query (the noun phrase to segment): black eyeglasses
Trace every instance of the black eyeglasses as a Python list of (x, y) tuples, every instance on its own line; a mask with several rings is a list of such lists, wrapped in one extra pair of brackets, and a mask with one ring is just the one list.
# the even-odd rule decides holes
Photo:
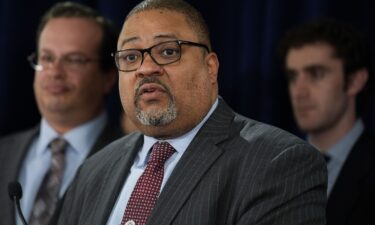
[(61, 60), (62, 65), (65, 69), (73, 71), (79, 70), (83, 68), (87, 63), (95, 61), (98, 61), (98, 59), (88, 58), (87, 57), (80, 54), (69, 54), (61, 57), (60, 59), (52, 55), (48, 54), (41, 54), (31, 53), (27, 58), (32, 68), (37, 71), (42, 71), (52, 67), (58, 60)]
[(121, 50), (114, 53), (112, 55), (115, 59), (116, 64), (119, 71), (128, 72), (134, 71), (138, 69), (142, 65), (144, 58), (144, 53), (147, 52), (155, 63), (159, 65), (165, 65), (173, 63), (179, 61), (181, 57), (181, 44), (189, 45), (203, 48), (210, 52), (208, 46), (203, 44), (187, 41), (177, 40), (162, 42), (145, 49), (131, 49)]

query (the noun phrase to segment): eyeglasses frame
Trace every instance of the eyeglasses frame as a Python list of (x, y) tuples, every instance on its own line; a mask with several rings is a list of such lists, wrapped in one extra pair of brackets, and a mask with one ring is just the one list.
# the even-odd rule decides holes
[[(186, 45), (194, 46), (204, 48), (209, 54), (210, 50), (207, 45), (199, 43), (189, 41), (181, 40), (171, 40), (169, 41), (161, 42), (152, 46), (148, 48), (142, 49), (129, 49), (119, 50), (111, 54), (112, 57), (114, 57), (116, 66), (119, 71), (126, 72), (132, 72), (137, 70), (143, 64), (144, 58), (144, 53), (148, 53), (153, 61), (155, 63), (160, 66), (171, 64), (180, 60), (182, 54), (180, 54), (179, 58), (174, 61), (166, 63), (158, 63), (154, 58), (151, 53), (151, 50), (156, 46), (170, 42), (176, 42), (179, 46), (181, 51), (181, 45), (185, 44)], [(118, 64), (117, 57), (118, 53), (126, 51), (131, 51), (129, 50), (138, 51), (141, 53), (142, 58), (141, 62), (137, 68), (136, 69), (126, 70), (121, 70), (119, 65)]]
[[(32, 52), (31, 54), (27, 56), (27, 60), (28, 60), (30, 65), (34, 70), (39, 72), (45, 70), (41, 64), (35, 63), (34, 64), (34, 60), (38, 61), (38, 53), (36, 52)], [(100, 61), (100, 59), (90, 58), (85, 58), (85, 60), (83, 62), (85, 65), (90, 62), (99, 61)], [(56, 57), (54, 58), (56, 58), (55, 60), (58, 58)], [(54, 61), (53, 63), (55, 63)]]

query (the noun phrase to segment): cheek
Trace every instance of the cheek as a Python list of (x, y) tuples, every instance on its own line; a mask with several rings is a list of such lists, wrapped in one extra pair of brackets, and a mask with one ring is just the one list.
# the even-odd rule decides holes
[(183, 99), (196, 98), (198, 92), (200, 92), (200, 85), (202, 85), (198, 83), (199, 81), (193, 76), (186, 76), (187, 79), (184, 79), (182, 82), (181, 80), (171, 81), (171, 83), (170, 87), (173, 95), (175, 96), (176, 100)]
[(92, 76), (90, 80), (89, 77), (90, 76), (81, 76), (80, 78), (74, 77), (68, 77), (68, 79), (66, 79), (66, 83), (70, 86), (72, 90), (75, 90), (79, 92), (84, 92), (82, 93), (88, 92), (92, 93), (95, 92), (95, 88), (97, 92), (100, 92), (102, 90), (98, 90), (100, 84), (99, 83), (100, 81), (96, 78), (97, 79), (93, 79)]
[(41, 84), (39, 77), (38, 79), (36, 73), (34, 79), (33, 84), (34, 94), (36, 98), (37, 101), (40, 97), (41, 86), (40, 82)]
[(41, 98), (45, 96), (46, 95), (50, 95), (45, 93), (47, 91), (45, 90), (44, 90), (46, 86), (49, 82), (48, 81), (48, 77), (44, 74), (39, 74), (35, 73), (34, 77), (33, 86), (35, 94)]
[(196, 88), (201, 95), (208, 95), (202, 97), (209, 97), (215, 84), (210, 78), (209, 75), (203, 72), (203, 73), (197, 75), (193, 81), (195, 84), (196, 85), (192, 88)]
[[(194, 65), (192, 65), (186, 68), (189, 68), (183, 73), (185, 78), (187, 78), (182, 81), (178, 81), (184, 86), (186, 90), (195, 92), (199, 90), (204, 86), (206, 86), (210, 84), (210, 79), (204, 67), (198, 64), (202, 62), (198, 62)], [(196, 68), (195, 70), (190, 68)]]
[(112, 88), (113, 88), (111, 79), (110, 74), (104, 74), (97, 71), (101, 71), (99, 69), (96, 71), (92, 71), (88, 73), (82, 74), (76, 74), (76, 76), (72, 76), (68, 77), (67, 82), (71, 85), (78, 87), (78, 86), (83, 87), (88, 90), (94, 95), (106, 95), (111, 92)]
[(40, 77), (36, 74), (34, 75), (33, 86), (36, 91), (39, 87), (41, 82), (40, 80)]
[(301, 88), (297, 89), (297, 85), (294, 83), (288, 83), (288, 90), (289, 94), (292, 99), (297, 98), (297, 96), (302, 94), (305, 93), (309, 92), (309, 91), (311, 87), (307, 85), (303, 88)]
[(295, 94), (294, 93), (294, 89), (292, 85), (288, 84), (288, 91), (289, 95), (293, 100), (293, 98)]
[(184, 89), (187, 91), (198, 90), (199, 85), (200, 86), (198, 82), (199, 82), (194, 76), (192, 77), (188, 80), (187, 81), (182, 83), (184, 85)]
[(37, 72), (39, 73), (35, 73), (34, 76), (34, 86), (42, 86), (42, 84), (47, 82), (49, 78), (48, 79), (48, 75), (42, 72)]
[(174, 90), (178, 98), (181, 99), (186, 103), (189, 105), (194, 105), (202, 103), (206, 103), (206, 99), (211, 97), (209, 96), (211, 96), (212, 85), (208, 77), (205, 79), (206, 74), (199, 74), (197, 70), (197, 73), (190, 76), (189, 79), (186, 79), (182, 82), (178, 82), (179, 86), (174, 87)]
[(325, 101), (327, 108), (333, 107), (336, 105), (338, 105), (342, 103), (340, 102), (346, 101), (346, 95), (342, 88), (338, 87), (334, 88), (332, 88), (328, 90), (326, 90), (325, 95), (324, 97), (322, 94), (321, 98), (324, 99), (325, 99)]
[(118, 86), (120, 94), (124, 96), (126, 96), (130, 95), (130, 93), (134, 90), (134, 86), (131, 83), (129, 79), (127, 79), (120, 77), (119, 80)]
[(104, 79), (102, 74), (88, 73), (90, 74), (75, 74), (78, 76), (69, 76), (65, 81), (66, 85), (68, 85), (70, 89), (72, 97), (78, 99), (80, 99), (84, 101), (101, 101), (101, 100), (106, 93), (107, 92), (105, 86), (106, 79), (105, 78)]
[(125, 108), (125, 105), (128, 109), (128, 107), (132, 107), (134, 99), (134, 84), (130, 81), (132, 80), (121, 77), (124, 75), (120, 75), (119, 82), (119, 92), (121, 101), (124, 108)]

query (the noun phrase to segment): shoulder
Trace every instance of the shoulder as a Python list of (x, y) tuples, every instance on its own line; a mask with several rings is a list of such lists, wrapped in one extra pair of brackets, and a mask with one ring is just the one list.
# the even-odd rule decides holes
[(375, 141), (374, 136), (372, 136), (369, 132), (365, 130), (354, 144), (351, 150), (345, 163), (351, 166), (353, 166), (356, 164), (363, 168), (366, 168), (367, 172), (371, 167), (375, 167)]
[(359, 174), (362, 174), (362, 176), (370, 176), (371, 170), (375, 170), (375, 140), (371, 134), (365, 130), (358, 139), (353, 146), (344, 165), (344, 168), (349, 168), (349, 171), (353, 171), (353, 168), (357, 169)]
[(257, 159), (259, 163), (261, 162), (266, 163), (276, 158), (282, 159), (279, 156), (285, 156), (288, 158), (295, 153), (306, 157), (321, 158), (317, 160), (323, 164), (324, 164), (324, 160), (319, 152), (313, 147), (305, 141), (290, 133), (274, 126), (263, 123), (243, 116), (235, 112), (221, 99), (219, 99), (219, 105), (215, 111), (202, 129), (199, 136), (200, 140), (211, 138), (213, 143), (218, 143), (218, 147), (222, 149), (225, 153), (235, 157), (232, 159), (243, 161), (244, 157), (250, 160)]
[[(217, 146), (223, 150), (223, 156), (220, 160), (220, 166), (226, 168), (220, 169), (222, 177), (230, 173), (230, 179), (238, 193), (235, 197), (239, 205), (246, 205), (249, 210), (244, 210), (244, 213), (248, 213), (253, 212), (252, 207), (255, 198), (259, 200), (259, 204), (267, 214), (258, 214), (260, 218), (285, 218), (290, 217), (296, 214), (306, 214), (306, 221), (308, 216), (313, 216), (322, 221), (325, 208), (326, 186), (327, 174), (325, 161), (319, 151), (309, 144), (296, 136), (279, 128), (235, 114), (228, 129), (228, 137)], [(291, 210), (294, 206), (299, 206)]]
[(113, 165), (125, 158), (129, 157), (134, 152), (133, 149), (136, 149), (139, 145), (139, 144), (143, 139), (141, 133), (135, 132), (130, 134), (116, 140), (112, 142), (107, 145), (102, 149), (87, 159), (85, 161), (82, 165), (82, 169), (80, 170), (87, 171), (91, 171), (90, 173), (94, 171), (99, 171), (111, 165)]
[(233, 120), (232, 126), (233, 134), (233, 139), (241, 143), (245, 146), (249, 148), (254, 149), (261, 148), (264, 153), (272, 155), (282, 153), (286, 150), (299, 149), (309, 154), (315, 154), (320, 155), (318, 151), (313, 147), (305, 141), (294, 135), (288, 132), (277, 127), (250, 119), (238, 114), (236, 114)]
[[(324, 189), (325, 182), (327, 177), (326, 165), (321, 153), (316, 149), (305, 141), (290, 133), (279, 128), (247, 118), (240, 115), (235, 115), (231, 128), (232, 132), (230, 137), (219, 146), (224, 150), (227, 163), (231, 163), (235, 167), (231, 170), (237, 171), (245, 177), (249, 177), (248, 181), (256, 182), (260, 184), (270, 183), (271, 184), (277, 181), (282, 181), (287, 186), (286, 181), (300, 185), (305, 185), (307, 181), (312, 179), (318, 183)], [(244, 185), (248, 185), (244, 178)]]
[(9, 147), (9, 145), (14, 144), (19, 144), (20, 141), (29, 140), (31, 140), (39, 131), (39, 126), (25, 130), (21, 131), (20, 131), (10, 134), (7, 135), (0, 138), (0, 148), (2, 148), (4, 146)]
[(355, 143), (353, 147), (354, 148), (360, 148), (371, 149), (374, 155), (375, 153), (375, 142), (374, 135), (365, 130), (358, 139)]
[(117, 122), (109, 121), (108, 121), (100, 134), (103, 139), (103, 137), (109, 140), (114, 140), (119, 138), (123, 136), (124, 135), (122, 130), (120, 126)]

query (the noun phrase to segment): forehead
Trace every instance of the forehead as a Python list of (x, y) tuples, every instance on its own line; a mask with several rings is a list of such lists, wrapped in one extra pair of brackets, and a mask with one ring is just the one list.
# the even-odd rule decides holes
[(125, 46), (129, 44), (134, 44), (136, 43), (149, 45), (154, 44), (163, 40), (174, 39), (180, 39), (192, 41), (197, 41), (197, 36), (190, 25), (188, 23), (184, 15), (178, 12), (169, 10), (160, 9), (150, 10), (140, 12), (133, 15), (125, 22), (120, 35), (118, 43), (118, 48), (120, 49)]
[(80, 49), (91, 49), (96, 50), (100, 43), (102, 38), (102, 32), (100, 26), (93, 21), (88, 19), (82, 18), (56, 18), (50, 20), (46, 25), (42, 31), (40, 36), (39, 43), (39, 48), (50, 48), (61, 49), (65, 48)]
[(311, 43), (313, 44), (308, 44), (298, 47), (291, 48), (288, 52), (286, 59), (286, 63), (288, 67), (301, 67), (314, 64), (329, 64), (330, 62), (340, 60), (336, 56), (335, 58), (334, 50), (332, 46), (326, 43)]

